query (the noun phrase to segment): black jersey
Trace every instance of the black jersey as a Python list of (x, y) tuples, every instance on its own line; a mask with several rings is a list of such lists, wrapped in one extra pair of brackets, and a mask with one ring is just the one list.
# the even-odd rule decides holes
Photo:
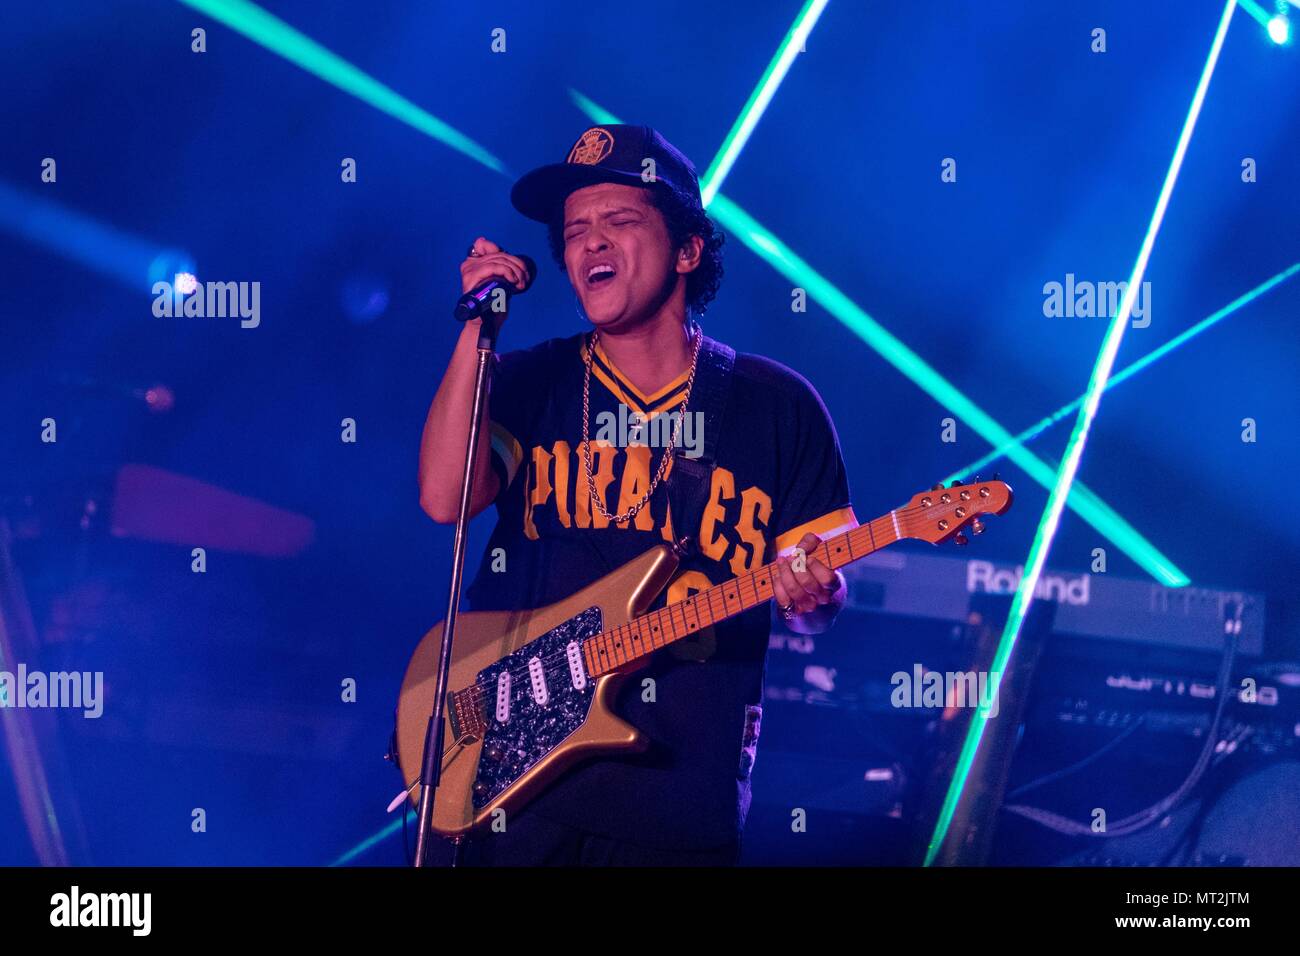
[[(574, 768), (534, 800), (527, 812), (618, 839), (671, 848), (716, 846), (737, 839), (749, 804), (749, 776), (756, 750), (771, 610), (767, 605), (751, 609), (659, 651), (628, 680), (616, 703), (618, 713), (649, 736), (652, 745), (645, 754), (599, 758)], [(674, 532), (665, 476), (647, 505), (631, 521), (615, 524), (593, 507), (582, 452), (583, 379), (589, 335), (579, 334), (500, 355), (489, 401), (493, 469), (499, 476), (498, 521), (466, 598), (472, 610), (530, 609), (560, 601), (659, 543), (670, 543), (688, 532)], [(653, 608), (682, 599), (787, 553), (810, 531), (824, 538), (857, 526), (836, 433), (819, 395), (804, 378), (773, 360), (737, 353), (709, 497), (695, 535), (698, 551), (683, 562)], [(659, 465), (669, 426), (685, 398), (688, 372), (650, 397), (643, 394), (615, 367), (598, 342), (593, 355), (589, 410), (591, 473), (607, 512), (618, 515), (643, 498)], [(692, 409), (688, 407), (677, 447), (690, 455)], [(647, 424), (637, 431), (635, 413)]]

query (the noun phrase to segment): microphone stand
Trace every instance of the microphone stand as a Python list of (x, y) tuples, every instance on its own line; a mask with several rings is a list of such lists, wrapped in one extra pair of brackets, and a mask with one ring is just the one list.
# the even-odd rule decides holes
[[(426, 731), (420, 778), (421, 793), (418, 808), (417, 837), (414, 865), (420, 867), (428, 865), (432, 839), (432, 815), (435, 793), (439, 783), (444, 741), (447, 683), (461, 593), (467, 533), (476, 468), (476, 462), (482, 410), (486, 401), (493, 368), (492, 363), (499, 326), (497, 313), (489, 308), (482, 311), (477, 349), (477, 367), (461, 496), (455, 530), (447, 611), (445, 615), (433, 708)], [(453, 837), (453, 866), (459, 865), (464, 837)]]

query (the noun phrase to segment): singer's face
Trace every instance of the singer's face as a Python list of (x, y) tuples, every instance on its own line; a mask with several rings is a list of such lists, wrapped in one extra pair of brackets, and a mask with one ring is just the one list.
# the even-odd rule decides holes
[(671, 238), (661, 213), (654, 207), (648, 190), (620, 184), (600, 184), (580, 189), (569, 195), (565, 203), (564, 240), (566, 271), (589, 319), (599, 328), (618, 329), (630, 328), (655, 316), (675, 294), (684, 297), (684, 276), (679, 273)]

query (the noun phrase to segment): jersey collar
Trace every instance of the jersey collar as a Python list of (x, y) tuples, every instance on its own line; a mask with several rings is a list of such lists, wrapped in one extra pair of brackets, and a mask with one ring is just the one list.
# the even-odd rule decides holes
[[(597, 340), (592, 365), (592, 374), (621, 402), (647, 419), (675, 408), (684, 398), (690, 372), (689, 368), (669, 383), (651, 395), (644, 394), (619, 370), (605, 351), (601, 343)], [(588, 335), (582, 335), (580, 339), (579, 357), (586, 364)]]

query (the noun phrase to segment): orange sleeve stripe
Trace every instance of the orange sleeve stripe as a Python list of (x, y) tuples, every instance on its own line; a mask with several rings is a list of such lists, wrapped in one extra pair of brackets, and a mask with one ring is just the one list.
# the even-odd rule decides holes
[(505, 427), (495, 422), (490, 422), (490, 440), (491, 450), (498, 455), (505, 467), (507, 478), (506, 483), (507, 487), (511, 484), (518, 468), (523, 459), (523, 451), (521, 445)]
[(780, 535), (776, 540), (776, 553), (780, 556), (793, 549), (806, 534), (813, 533), (824, 540), (857, 527), (859, 523), (850, 505), (804, 523)]

